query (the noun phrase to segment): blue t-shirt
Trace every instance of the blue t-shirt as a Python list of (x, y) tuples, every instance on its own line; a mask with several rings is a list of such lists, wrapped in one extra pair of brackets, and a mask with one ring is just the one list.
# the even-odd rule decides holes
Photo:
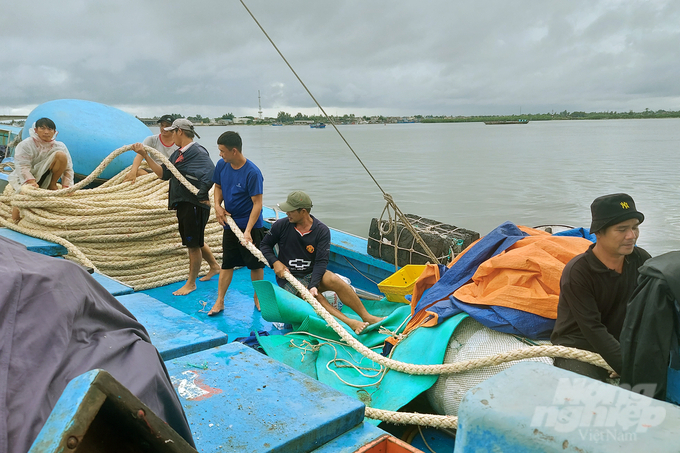
[[(234, 170), (232, 166), (220, 159), (216, 166), (213, 176), (213, 182), (221, 186), (225, 210), (230, 213), (235, 222), (242, 230), (246, 228), (253, 207), (253, 203), (251, 197), (263, 194), (263, 177), (261, 172), (257, 166), (249, 160), (238, 170)], [(253, 228), (259, 228), (263, 226), (263, 217), (261, 211), (259, 217)]]

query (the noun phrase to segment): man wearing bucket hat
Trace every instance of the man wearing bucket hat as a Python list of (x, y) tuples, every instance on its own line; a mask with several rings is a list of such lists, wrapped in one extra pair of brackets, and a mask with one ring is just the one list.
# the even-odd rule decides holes
[[(305, 286), (327, 311), (350, 327), (355, 333), (360, 334), (368, 325), (380, 322), (382, 318), (371, 315), (351, 287), (338, 276), (326, 269), (330, 253), (330, 231), (327, 226), (311, 215), (312, 202), (309, 196), (300, 190), (289, 193), (286, 201), (277, 205), (288, 217), (277, 220), (262, 241), (260, 248), (263, 254), (275, 272), (279, 286), (297, 295), (297, 290), (288, 282), (283, 277), (287, 270)], [(322, 294), (325, 291), (334, 291), (342, 303), (359, 315), (361, 321), (347, 316), (329, 303)], [(273, 248), (278, 243), (279, 248), (278, 257)]]
[[(644, 215), (638, 211), (632, 198), (628, 194), (619, 193), (598, 197), (591, 205), (592, 220), (590, 231), (596, 235), (596, 242), (584, 253), (573, 258), (564, 268), (561, 279), (557, 317), (551, 338), (553, 344), (572, 347), (599, 353), (617, 374), (621, 372), (622, 362), (619, 338), (626, 314), (626, 306), (635, 288), (639, 273), (638, 269), (651, 255), (636, 245), (639, 234), (638, 226), (644, 221)], [(594, 365), (571, 359), (555, 358), (554, 365), (595, 379), (604, 380), (609, 376), (607, 371)]]
[(202, 260), (206, 260), (210, 267), (209, 273), (200, 280), (208, 280), (220, 272), (220, 268), (208, 245), (204, 243), (204, 232), (210, 216), (211, 203), (209, 199), (209, 191), (213, 185), (212, 179), (215, 167), (206, 149), (193, 140), (194, 136), (201, 138), (194, 130), (194, 125), (187, 119), (181, 118), (175, 120), (170, 127), (164, 129), (172, 132), (172, 140), (179, 148), (172, 153), (169, 159), (180, 173), (192, 184), (199, 189), (196, 195), (183, 186), (164, 164), (160, 165), (151, 158), (143, 147), (132, 148), (145, 159), (149, 166), (160, 179), (170, 180), (168, 194), (168, 209), (176, 211), (182, 244), (187, 247), (189, 255), (189, 275), (186, 284), (172, 293), (176, 295), (185, 295), (197, 289), (195, 281), (199, 274)]

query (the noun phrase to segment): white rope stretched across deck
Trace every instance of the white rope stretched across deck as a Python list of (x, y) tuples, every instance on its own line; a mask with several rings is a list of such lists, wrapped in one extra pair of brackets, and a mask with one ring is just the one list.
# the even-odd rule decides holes
[[(376, 353), (361, 343), (342, 327), (338, 322), (311, 294), (306, 287), (287, 271), (284, 276), (313, 308), (318, 315), (350, 346), (367, 358), (378, 364), (390, 369), (408, 374), (421, 375), (447, 375), (524, 359), (540, 357), (557, 357), (574, 359), (587, 362), (613, 371), (599, 354), (573, 348), (551, 345), (519, 349), (468, 361), (437, 365), (418, 365), (401, 362)], [(425, 414), (392, 412), (366, 407), (366, 417), (397, 423), (433, 426), (444, 428), (457, 428), (457, 417), (449, 416), (437, 416)], [(245, 242), (243, 235), (232, 219), (227, 216), (227, 221), (239, 239), (259, 260), (268, 265), (260, 250), (251, 243)]]
[[(125, 171), (95, 189), (81, 190), (95, 179), (113, 159), (132, 148), (128, 145), (113, 152), (84, 180), (69, 188), (52, 191), (24, 186), (27, 190), (17, 194), (5, 193), (0, 198), (0, 224), (16, 231), (64, 245), (75, 260), (131, 285), (137, 290), (169, 284), (186, 278), (188, 258), (176, 231), (176, 217), (167, 208), (167, 183), (159, 182), (154, 174), (138, 177), (136, 183), (123, 182)], [(601, 356), (591, 352), (559, 346), (535, 346), (462, 362), (437, 365), (417, 365), (397, 361), (374, 352), (356, 339), (337, 322), (296, 278), (286, 271), (285, 277), (343, 341), (370, 360), (389, 369), (414, 375), (447, 375), (524, 359), (539, 357), (556, 357), (576, 359), (611, 370)], [(366, 407), (366, 417), (392, 422), (452, 428), (457, 427), (457, 417), (392, 412)], [(211, 215), (212, 220), (206, 229), (206, 241), (214, 251), (221, 251), (222, 228)], [(161, 153), (151, 147), (144, 147), (156, 160), (164, 163), (177, 179), (194, 194), (198, 192)], [(269, 265), (261, 252), (251, 243), (245, 243), (243, 235), (231, 217), (227, 217), (227, 222), (240, 241), (264, 264)], [(24, 218), (18, 226), (11, 221), (11, 205), (20, 207)]]

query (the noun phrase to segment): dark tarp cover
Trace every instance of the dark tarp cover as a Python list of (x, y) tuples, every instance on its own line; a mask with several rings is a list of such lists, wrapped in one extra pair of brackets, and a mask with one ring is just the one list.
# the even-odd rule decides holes
[(21, 245), (0, 236), (0, 378), (0, 452), (21, 453), (28, 451), (69, 381), (85, 372), (95, 369), (105, 369), (191, 444), (194, 445), (187, 421), (166, 369), (145, 328), (110, 294), (81, 267), (64, 259), (49, 257), (28, 251)]
[(666, 400), (667, 375), (670, 356), (672, 366), (678, 369), (678, 338), (680, 331), (678, 312), (678, 301), (680, 301), (680, 251), (674, 251), (647, 260), (639, 270), (638, 284), (628, 304), (626, 316), (620, 337), (623, 366), (621, 376), (621, 384), (627, 384), (633, 388), (640, 384), (656, 384), (653, 398)]

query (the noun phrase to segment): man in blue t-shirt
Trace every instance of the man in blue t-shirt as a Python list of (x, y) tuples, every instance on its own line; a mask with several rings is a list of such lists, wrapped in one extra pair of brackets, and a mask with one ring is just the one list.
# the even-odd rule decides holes
[[(259, 248), (264, 232), (262, 212), (263, 176), (258, 167), (242, 155), (242, 139), (237, 132), (227, 131), (218, 138), (217, 142), (222, 160), (217, 163), (213, 176), (214, 188), (214, 202), (217, 221), (223, 226), (223, 261), (219, 278), (217, 300), (209, 312), (209, 316), (217, 315), (224, 310), (224, 299), (233, 276), (234, 266), (247, 266), (251, 271), (251, 281), (263, 280), (264, 274), (264, 265), (241, 244), (226, 222), (226, 216), (230, 215), (243, 233), (245, 240)], [(255, 307), (260, 310), (259, 302), (256, 294), (254, 294)]]

